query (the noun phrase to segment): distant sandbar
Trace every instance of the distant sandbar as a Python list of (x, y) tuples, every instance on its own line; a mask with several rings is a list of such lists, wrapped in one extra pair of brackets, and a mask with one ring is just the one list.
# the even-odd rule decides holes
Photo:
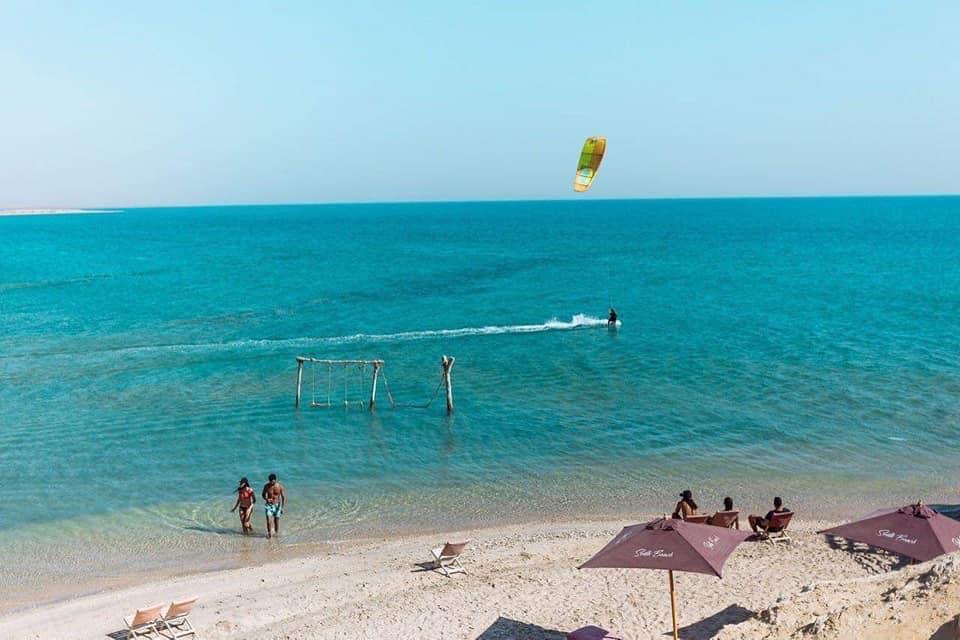
[(5, 216), (23, 216), (46, 215), (77, 214), (112, 213), (117, 213), (117, 210), (89, 209), (69, 209), (47, 208), (22, 209), (0, 209), (0, 217)]

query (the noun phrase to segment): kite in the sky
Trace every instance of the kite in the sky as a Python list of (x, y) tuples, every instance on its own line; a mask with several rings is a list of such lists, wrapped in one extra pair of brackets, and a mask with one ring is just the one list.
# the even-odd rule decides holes
[(574, 182), (574, 190), (577, 192), (584, 192), (589, 189), (598, 170), (605, 152), (606, 140), (603, 136), (589, 137), (585, 142), (582, 149)]

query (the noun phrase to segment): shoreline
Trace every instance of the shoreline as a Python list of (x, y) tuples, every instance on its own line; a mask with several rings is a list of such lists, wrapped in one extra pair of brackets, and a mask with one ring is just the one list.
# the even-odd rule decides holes
[[(626, 522), (617, 519), (514, 525), (356, 541), (252, 565), (148, 578), (133, 576), (127, 585), (108, 584), (96, 592), (0, 614), (0, 637), (99, 638), (121, 630), (120, 617), (157, 602), (198, 595), (198, 606), (191, 618), (204, 638), (382, 637), (391, 632), (398, 637), (560, 640), (564, 632), (595, 623), (633, 638), (658, 636), (669, 629), (669, 602), (660, 572), (628, 570), (577, 571), (576, 566), (609, 541)], [(842, 637), (842, 618), (851, 607), (888, 608), (892, 599), (877, 595), (901, 588), (906, 601), (924, 595), (927, 623), (913, 622), (911, 607), (895, 601), (898, 619), (911, 621), (917, 639), (928, 624), (947, 624), (952, 613), (935, 603), (949, 603), (960, 586), (960, 562), (948, 556), (922, 565), (905, 566), (889, 554), (849, 549), (813, 532), (833, 522), (802, 520), (790, 526), (795, 540), (790, 546), (746, 542), (730, 557), (722, 580), (695, 574), (677, 574), (681, 623), (686, 638), (785, 638), (801, 627), (836, 613), (838, 621), (816, 637)], [(472, 539), (462, 559), (468, 574), (446, 577), (423, 568), (432, 546), (462, 539)], [(895, 625), (883, 609), (882, 615), (861, 615), (858, 624)], [(926, 586), (918, 590), (907, 586), (919, 580)]]
[[(279, 541), (266, 540), (261, 522), (253, 535), (242, 535), (231, 519), (229, 527), (211, 529), (205, 533), (183, 532), (190, 537), (176, 540), (169, 538), (170, 530), (135, 541), (136, 564), (124, 559), (131, 551), (127, 548), (118, 555), (116, 548), (106, 556), (104, 548), (74, 546), (74, 556), (59, 556), (50, 542), (37, 542), (45, 549), (43, 558), (36, 558), (27, 564), (33, 568), (30, 582), (25, 582), (22, 564), (15, 561), (7, 566), (7, 584), (0, 591), (0, 618), (37, 606), (44, 607), (133, 586), (139, 583), (175, 580), (188, 575), (205, 575), (225, 571), (255, 568), (298, 559), (322, 556), (371, 545), (387, 544), (428, 537), (442, 537), (464, 531), (497, 534), (505, 530), (553, 527), (576, 527), (600, 522), (619, 527), (652, 520), (667, 513), (646, 508), (626, 513), (603, 511), (588, 513), (530, 513), (483, 522), (467, 518), (451, 523), (418, 521), (420, 526), (383, 524), (376, 528), (368, 528), (365, 534), (323, 539), (304, 538), (291, 521)], [(817, 509), (804, 500), (789, 503), (802, 517), (800, 522), (837, 524), (849, 518), (837, 516), (840, 510), (852, 518), (884, 505), (868, 503), (860, 509), (838, 509), (836, 504), (828, 508), (823, 501)], [(741, 527), (746, 528), (746, 514), (765, 512), (750, 501), (741, 510)], [(68, 567), (69, 571), (41, 573), (36, 569), (50, 563)], [(934, 503), (933, 507), (950, 512), (960, 512), (960, 507)], [(10, 549), (17, 556), (32, 553), (28, 547)], [(113, 538), (113, 544), (121, 544), (129, 533)], [(13, 545), (26, 542), (22, 538)], [(123, 525), (116, 531), (122, 533)]]
[[(62, 580), (51, 580), (28, 586), (19, 584), (16, 593), (23, 594), (21, 599), (35, 604), (21, 605), (0, 599), (0, 622), (4, 617), (40, 607), (55, 606), (71, 600), (93, 596), (108, 591), (122, 590), (143, 581), (152, 582), (174, 580), (190, 576), (201, 576), (226, 571), (255, 568), (305, 558), (337, 553), (345, 549), (355, 549), (426, 537), (440, 537), (461, 532), (498, 532), (506, 529), (559, 526), (576, 526), (580, 524), (600, 522), (635, 522), (651, 520), (659, 516), (650, 513), (639, 517), (627, 515), (581, 515), (567, 514), (549, 517), (535, 515), (486, 524), (469, 524), (460, 527), (432, 525), (418, 527), (410, 526), (398, 529), (386, 526), (365, 536), (349, 536), (332, 540), (297, 540), (297, 535), (281, 534), (279, 540), (270, 540), (265, 537), (262, 524), (257, 520), (258, 527), (252, 535), (243, 535), (240, 531), (220, 532), (216, 536), (229, 536), (250, 545), (255, 545), (255, 552), (235, 549), (218, 556), (208, 555), (194, 555), (174, 563), (166, 559), (157, 561), (156, 566), (128, 571), (122, 574), (102, 574), (94, 580), (86, 579), (77, 580), (75, 575), (67, 584)], [(394, 533), (387, 533), (389, 527)]]

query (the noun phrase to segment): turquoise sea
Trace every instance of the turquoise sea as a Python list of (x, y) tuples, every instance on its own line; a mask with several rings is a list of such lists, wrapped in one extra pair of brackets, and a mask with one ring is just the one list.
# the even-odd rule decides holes
[[(960, 197), (432, 203), (131, 209), (102, 214), (0, 218), (0, 481), (7, 499), (0, 513), (0, 548), (6, 550), (0, 602), (16, 607), (22, 594), (54, 584), (108, 581), (133, 572), (281, 556), (290, 549), (352, 538), (550, 518), (630, 515), (670, 510), (679, 490), (689, 488), (708, 507), (730, 494), (744, 511), (764, 510), (774, 492), (808, 515), (836, 517), (914, 498), (957, 503), (960, 450)], [(377, 412), (344, 404), (344, 371), (307, 370), (303, 399), (339, 402), (334, 408), (294, 408), (296, 357), (383, 359), (390, 390), (399, 403), (424, 404), (434, 395), (443, 353), (457, 357), (453, 373), (456, 413), (447, 417), (441, 396), (428, 408), (391, 408), (381, 386)], [(242, 475), (258, 488), (270, 471), (278, 473), (291, 499), (279, 543), (239, 536), (231, 492)], [(359, 369), (348, 369), (347, 395), (356, 400), (368, 393)], [(610, 332), (603, 319), (610, 305), (619, 311), (623, 326)]]

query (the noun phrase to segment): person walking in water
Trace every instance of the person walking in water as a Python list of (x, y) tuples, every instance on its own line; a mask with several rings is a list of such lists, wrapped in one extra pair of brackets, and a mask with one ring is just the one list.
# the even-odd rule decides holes
[(265, 502), (264, 506), (267, 525), (267, 538), (271, 538), (271, 526), (272, 524), (274, 534), (278, 535), (280, 518), (285, 505), (285, 494), (283, 485), (278, 482), (276, 474), (271, 473), (268, 478), (268, 483), (264, 485), (261, 495)]
[(253, 533), (253, 524), (250, 523), (250, 519), (253, 515), (253, 506), (257, 500), (249, 481), (245, 478), (240, 478), (240, 486), (237, 487), (237, 501), (233, 503), (233, 509), (229, 509), (231, 514), (238, 509), (240, 510), (240, 525), (243, 529), (243, 533)]
[(243, 477), (240, 481), (237, 490), (237, 498), (231, 512), (235, 511), (239, 509), (239, 516), (243, 532), (246, 533), (252, 533), (253, 529), (251, 521), (253, 506), (256, 503), (254, 491), (250, 486), (247, 478)]

